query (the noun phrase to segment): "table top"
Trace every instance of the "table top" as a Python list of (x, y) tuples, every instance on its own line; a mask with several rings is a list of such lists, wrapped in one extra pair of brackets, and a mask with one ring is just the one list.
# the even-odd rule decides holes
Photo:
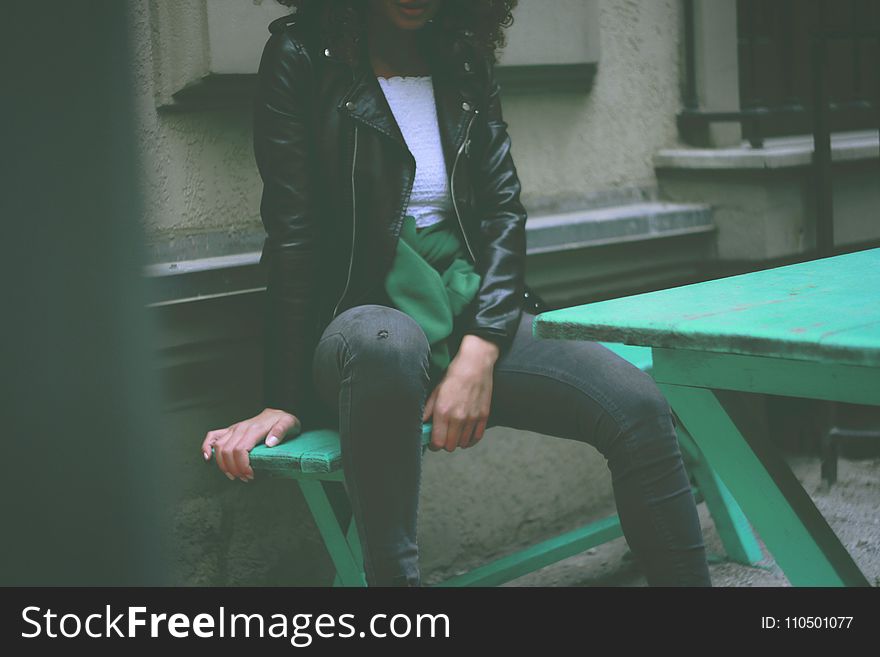
[(575, 339), (669, 348), (777, 357), (873, 367), (880, 366), (880, 248), (871, 249), (646, 293), (538, 313), (533, 328), (534, 335), (541, 338)]

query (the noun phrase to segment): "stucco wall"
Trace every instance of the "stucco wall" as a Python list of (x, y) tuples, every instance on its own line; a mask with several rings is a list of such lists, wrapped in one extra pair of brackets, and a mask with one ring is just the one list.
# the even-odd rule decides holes
[[(530, 197), (578, 196), (611, 188), (655, 184), (651, 157), (658, 148), (678, 144), (674, 117), (679, 105), (679, 3), (670, 0), (645, 2), (625, 0), (600, 1), (600, 63), (590, 94), (561, 93), (547, 96), (509, 95), (503, 102), (527, 208)], [(250, 114), (246, 107), (183, 113), (157, 113), (154, 106), (157, 90), (152, 47), (161, 49), (176, 41), (151, 32), (149, 12), (150, 4), (171, 16), (167, 23), (184, 33), (198, 35), (201, 3), (195, 0), (175, 2), (140, 0), (134, 2), (140, 132), (139, 140), (144, 156), (144, 180), (147, 203), (146, 228), (152, 238), (179, 236), (192, 232), (231, 231), (260, 228), (258, 209), (260, 186), (251, 151)], [(160, 53), (174, 60), (174, 66), (159, 67), (166, 77), (176, 70), (184, 78), (199, 67), (206, 56), (199, 38), (189, 38), (188, 47)]]
[(679, 107), (679, 2), (653, 1), (604, 0), (600, 2), (600, 59), (593, 87), (589, 94), (559, 94), (544, 96), (512, 96), (503, 100), (526, 205), (530, 198), (590, 194), (617, 187), (652, 186), (655, 181), (651, 157), (658, 147), (678, 143), (675, 114)]
[(198, 33), (203, 24), (202, 5), (196, 0), (176, 1), (172, 4), (162, 1), (139, 0), (132, 3), (133, 11), (139, 130), (138, 139), (143, 157), (143, 182), (146, 205), (145, 226), (150, 239), (165, 240), (173, 238), (184, 239), (188, 234), (220, 231), (231, 232), (260, 229), (259, 206), (261, 186), (253, 158), (251, 138), (251, 116), (246, 105), (239, 109), (214, 109), (190, 113), (158, 112), (156, 108), (157, 97), (165, 92), (164, 76), (172, 76), (172, 71), (181, 71), (180, 79), (191, 77), (204, 65), (204, 43), (197, 40), (183, 39), (190, 47), (162, 53), (159, 57), (171, 56), (176, 66), (158, 66), (154, 59), (154, 51), (175, 40), (165, 38), (151, 26), (150, 7), (157, 7), (171, 15), (171, 19), (161, 23), (173, 25), (186, 34)]

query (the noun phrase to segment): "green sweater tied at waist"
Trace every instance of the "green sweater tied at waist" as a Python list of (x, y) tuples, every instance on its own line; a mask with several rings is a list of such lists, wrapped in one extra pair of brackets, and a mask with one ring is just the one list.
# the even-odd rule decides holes
[(441, 221), (422, 228), (417, 227), (413, 216), (405, 215), (395, 256), (385, 281), (386, 292), (396, 308), (412, 316), (425, 332), (431, 347), (430, 372), (433, 381), (448, 368), (451, 356), (447, 338), (452, 334), (455, 318), (474, 299), (482, 280), (465, 254), (456, 232), (450, 229), (446, 221)]

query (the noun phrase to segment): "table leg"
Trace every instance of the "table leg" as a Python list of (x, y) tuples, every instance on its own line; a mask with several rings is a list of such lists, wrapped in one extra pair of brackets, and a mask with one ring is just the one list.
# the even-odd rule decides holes
[(728, 488), (791, 583), (796, 586), (869, 586), (867, 580), (773, 445), (762, 439), (754, 426), (754, 420), (736, 403), (740, 393), (657, 382), (660, 388), (697, 443), (708, 462)]

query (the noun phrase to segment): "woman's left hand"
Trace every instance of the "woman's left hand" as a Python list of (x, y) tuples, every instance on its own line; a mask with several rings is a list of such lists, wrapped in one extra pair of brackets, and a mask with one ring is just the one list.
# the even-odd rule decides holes
[(476, 335), (466, 334), (444, 375), (426, 401), (423, 423), (431, 419), (433, 427), (429, 450), (438, 451), (445, 448), (450, 453), (458, 447), (466, 448), (475, 445), (483, 436), (489, 416), (492, 394), (494, 365), (499, 353), (497, 345)]

